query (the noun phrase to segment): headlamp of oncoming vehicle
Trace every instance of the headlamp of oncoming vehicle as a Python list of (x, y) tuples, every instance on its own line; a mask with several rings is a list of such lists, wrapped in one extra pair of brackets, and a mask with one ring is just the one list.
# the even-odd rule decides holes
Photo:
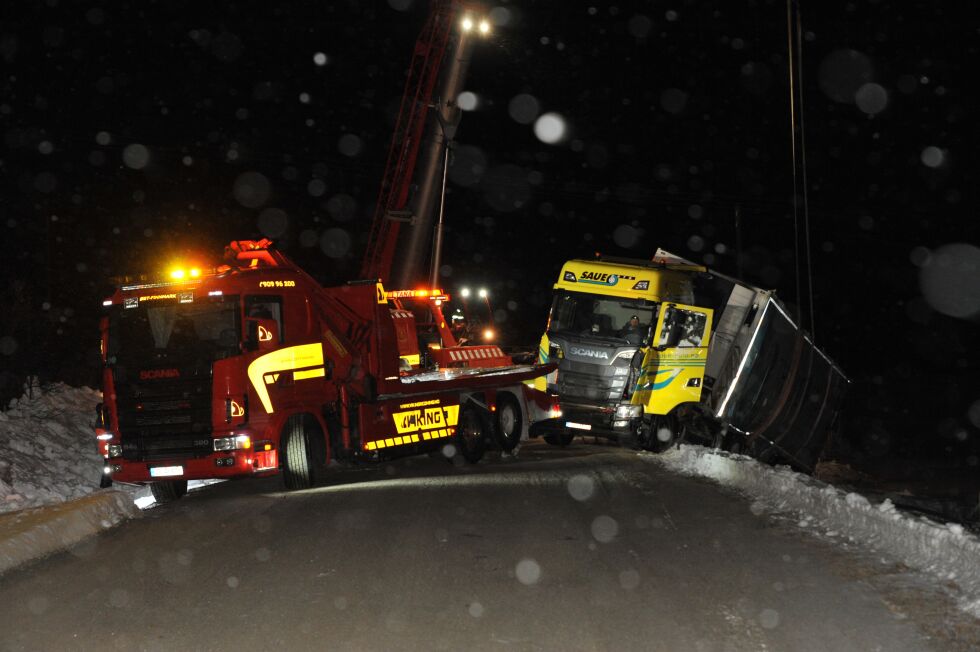
[(106, 449), (109, 458), (116, 458), (122, 456), (122, 446), (118, 444), (109, 444)]
[(213, 446), (215, 451), (221, 451), (242, 450), (251, 448), (251, 441), (249, 436), (245, 435), (234, 436), (215, 438)]
[(615, 413), (615, 419), (626, 419), (640, 417), (643, 409), (641, 405), (632, 405), (626, 404), (617, 406)]

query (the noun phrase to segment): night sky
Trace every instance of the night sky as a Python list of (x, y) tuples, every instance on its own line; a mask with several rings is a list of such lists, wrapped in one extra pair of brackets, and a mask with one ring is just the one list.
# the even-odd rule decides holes
[[(776, 290), (795, 309), (800, 284), (805, 324), (813, 298), (816, 341), (854, 381), (843, 426), (848, 447), (860, 455), (948, 456), (974, 466), (980, 449), (980, 220), (976, 219), (978, 164), (975, 92), (980, 32), (966, 10), (930, 2), (803, 2), (802, 82), (813, 292), (795, 253), (785, 1), (678, 2), (508, 2), (487, 4), (495, 34), (474, 52), (450, 176), (444, 287), (487, 286), (507, 343), (533, 346), (544, 326), (551, 288), (563, 260), (595, 253), (646, 258), (661, 247), (736, 275), (735, 213), (741, 211), (744, 280)], [(414, 40), (424, 21), (428, 3), (408, 0), (289, 3), (18, 0), (0, 8), (0, 226), (4, 235), (0, 361), (4, 401), (15, 395), (26, 374), (90, 385), (97, 382), (97, 319), (115, 275), (162, 270), (175, 260), (218, 256), (228, 240), (268, 237), (325, 284), (357, 277)]]

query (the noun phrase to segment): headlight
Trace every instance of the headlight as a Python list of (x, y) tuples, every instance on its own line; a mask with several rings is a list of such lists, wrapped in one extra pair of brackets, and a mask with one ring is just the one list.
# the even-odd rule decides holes
[(615, 419), (626, 419), (640, 417), (643, 409), (641, 405), (630, 405), (618, 405), (615, 412)]
[(549, 343), (549, 360), (561, 360), (564, 356), (563, 351), (560, 345), (552, 342), (553, 343)]
[(632, 359), (636, 352), (635, 350), (628, 350), (620, 352), (618, 355), (617, 353), (616, 359)]
[(236, 435), (238, 436), (223, 437), (214, 439), (213, 446), (215, 451), (226, 451), (247, 449), (251, 449), (251, 441), (249, 436), (245, 435)]
[(120, 457), (122, 454), (122, 446), (118, 444), (110, 444), (107, 448), (108, 457), (113, 458)]

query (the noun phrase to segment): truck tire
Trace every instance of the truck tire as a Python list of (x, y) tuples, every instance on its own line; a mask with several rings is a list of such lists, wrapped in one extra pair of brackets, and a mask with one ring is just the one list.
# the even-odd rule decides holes
[(574, 440), (574, 434), (567, 431), (560, 433), (553, 433), (545, 435), (544, 440), (550, 445), (562, 447), (568, 446)]
[(156, 502), (161, 504), (176, 501), (186, 494), (187, 488), (187, 480), (172, 480), (155, 482), (150, 484), (150, 490)]
[(521, 439), (523, 430), (523, 417), (520, 403), (512, 393), (501, 393), (497, 399), (495, 433), (497, 442), (502, 451), (510, 453), (517, 447)]
[(308, 427), (304, 418), (300, 415), (295, 415), (288, 420), (283, 430), (283, 436), (281, 446), (283, 457), (282, 471), (285, 486), (287, 490), (297, 490), (310, 488), (315, 484), (316, 478), (317, 461), (314, 452), (314, 444), (313, 437), (317, 435), (312, 427)]
[(469, 403), (461, 409), (456, 431), (457, 446), (460, 454), (468, 463), (475, 464), (482, 458), (486, 448), (486, 438), (489, 428), (488, 420), (484, 411), (473, 404)]
[(673, 413), (668, 415), (656, 415), (652, 421), (648, 445), (644, 447), (650, 451), (658, 453), (664, 452), (677, 442), (680, 430), (677, 418)]

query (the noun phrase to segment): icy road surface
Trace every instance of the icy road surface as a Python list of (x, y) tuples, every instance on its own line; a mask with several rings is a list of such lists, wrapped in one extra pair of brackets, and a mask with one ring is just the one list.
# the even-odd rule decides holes
[(42, 649), (165, 650), (203, 649), (460, 650), (975, 650), (976, 623), (920, 578), (874, 556), (799, 530), (794, 520), (760, 515), (750, 500), (707, 481), (675, 474), (629, 450), (578, 443), (563, 451), (532, 442), (514, 459), (494, 456), (476, 467), (455, 468), (442, 459), (416, 458), (370, 468), (334, 472), (324, 486), (304, 492), (284, 494), (278, 479), (225, 483), (194, 492), (178, 503), (161, 506), (70, 551), (0, 577), (0, 650)]

